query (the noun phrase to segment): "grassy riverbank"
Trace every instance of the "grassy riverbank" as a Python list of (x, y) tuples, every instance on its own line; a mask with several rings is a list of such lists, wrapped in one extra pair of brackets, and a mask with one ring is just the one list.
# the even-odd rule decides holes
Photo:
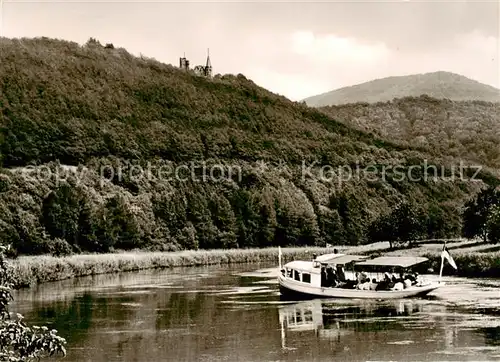
[[(20, 287), (32, 286), (39, 283), (98, 274), (144, 270), (144, 269), (221, 264), (266, 262), (278, 262), (278, 248), (265, 248), (259, 249), (205, 250), (173, 252), (137, 252), (98, 254), (81, 254), (63, 257), (43, 256), (26, 256), (20, 257), (10, 263), (15, 286)], [(283, 261), (288, 261), (297, 258), (311, 258), (313, 253), (319, 254), (333, 252), (333, 249), (319, 248), (283, 248)]]
[[(257, 249), (202, 250), (194, 251), (168, 252), (136, 252), (105, 254), (82, 254), (63, 257), (43, 256), (24, 256), (10, 262), (12, 273), (16, 287), (26, 287), (45, 282), (99, 274), (143, 270), (143, 269), (222, 264), (265, 262), (278, 262), (278, 252), (277, 248)], [(448, 274), (453, 273), (460, 276), (479, 277), (496, 277), (500, 275), (500, 251), (498, 246), (470, 241), (457, 240), (448, 242), (448, 248), (459, 268), (456, 272), (447, 264), (443, 273)], [(403, 249), (388, 251), (388, 244), (383, 242), (354, 247), (342, 246), (336, 248), (343, 253), (362, 254), (407, 255), (424, 256), (430, 259), (430, 265), (435, 272), (439, 271), (442, 242), (423, 242), (410, 249)], [(319, 254), (333, 252), (333, 248), (283, 248), (283, 262), (300, 258), (310, 259), (314, 253)]]

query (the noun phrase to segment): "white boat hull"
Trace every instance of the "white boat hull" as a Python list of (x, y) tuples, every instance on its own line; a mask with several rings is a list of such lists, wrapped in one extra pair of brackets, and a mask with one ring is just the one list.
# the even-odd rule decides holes
[(442, 286), (445, 283), (439, 282), (434, 282), (421, 286), (413, 286), (407, 289), (399, 290), (380, 291), (351, 289), (318, 287), (290, 279), (279, 275), (278, 279), (280, 287), (280, 291), (282, 295), (295, 295), (300, 297), (340, 298), (363, 299), (399, 299), (425, 295)]

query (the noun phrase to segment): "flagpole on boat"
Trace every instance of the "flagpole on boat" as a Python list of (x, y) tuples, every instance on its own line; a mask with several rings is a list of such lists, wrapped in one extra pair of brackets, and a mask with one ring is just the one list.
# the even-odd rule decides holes
[(458, 270), (458, 268), (455, 262), (452, 257), (448, 251), (446, 247), (446, 242), (445, 240), (443, 247), (441, 255), (441, 260), (442, 258), (441, 265), (439, 279), (440, 284), (441, 282), (441, 280), (444, 263), (444, 259), (446, 258), (452, 267)]
[(282, 254), (280, 246), (278, 246), (278, 252), (279, 264), (279, 268), (280, 272), (282, 268), (282, 263), (281, 258), (282, 260)]
[(441, 255), (441, 263), (439, 277), (439, 283), (441, 283), (442, 275), (444, 264), (444, 257), (443, 253), (445, 249), (446, 243), (446, 241), (445, 240), (443, 247)]
[(443, 268), (444, 264), (444, 257), (441, 257), (441, 263), (440, 270), (439, 279), (439, 283), (441, 283), (442, 275)]

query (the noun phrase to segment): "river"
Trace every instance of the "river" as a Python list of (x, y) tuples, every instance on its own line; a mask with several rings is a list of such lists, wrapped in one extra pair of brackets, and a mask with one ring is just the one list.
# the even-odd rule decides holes
[(15, 291), (11, 311), (22, 313), (29, 323), (44, 324), (56, 329), (67, 339), (68, 356), (63, 361), (264, 361), (399, 360), (443, 361), (452, 360), (500, 360), (500, 279), (471, 279), (446, 277), (447, 286), (434, 292), (424, 299), (409, 299), (393, 301), (317, 300), (298, 302), (280, 301), (275, 269), (265, 265), (246, 265), (179, 268), (94, 276), (43, 284), (33, 288)]

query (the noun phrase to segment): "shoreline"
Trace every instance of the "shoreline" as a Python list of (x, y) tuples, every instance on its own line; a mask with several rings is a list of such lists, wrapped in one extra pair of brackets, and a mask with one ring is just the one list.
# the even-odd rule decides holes
[[(8, 262), (13, 281), (14, 288), (32, 287), (41, 283), (93, 275), (164, 268), (210, 265), (239, 264), (246, 263), (269, 262), (274, 261), (278, 266), (278, 247), (257, 249), (234, 249), (190, 250), (175, 252), (151, 252), (145, 251), (123, 252), (100, 254), (77, 254), (69, 256), (58, 257), (45, 255), (39, 256), (22, 256)], [(312, 258), (313, 253), (320, 254), (333, 252), (333, 248), (316, 247), (302, 248), (282, 248), (282, 259), (284, 263), (296, 258)]]
[[(143, 251), (121, 252), (102, 254), (78, 254), (60, 257), (50, 256), (23, 256), (8, 261), (15, 289), (27, 287), (32, 287), (41, 283), (101, 274), (136, 271), (150, 269), (180, 267), (268, 262), (274, 261), (278, 266), (278, 247), (270, 248), (238, 249), (192, 250), (173, 252), (153, 252)], [(452, 274), (464, 277), (500, 277), (500, 251), (493, 251), (458, 249), (451, 253), (458, 267), (456, 272), (445, 262), (444, 275)], [(335, 246), (339, 253), (366, 254), (375, 256), (379, 254), (407, 256), (424, 256), (430, 260), (427, 267), (433, 268), (435, 274), (439, 269), (441, 261), (440, 256), (442, 245), (436, 244), (429, 246), (425, 244), (421, 244), (411, 249), (388, 250), (386, 242), (357, 246)], [(291, 247), (282, 249), (282, 263), (295, 259), (310, 259), (315, 254), (319, 255), (329, 253), (333, 253), (334, 247)]]

